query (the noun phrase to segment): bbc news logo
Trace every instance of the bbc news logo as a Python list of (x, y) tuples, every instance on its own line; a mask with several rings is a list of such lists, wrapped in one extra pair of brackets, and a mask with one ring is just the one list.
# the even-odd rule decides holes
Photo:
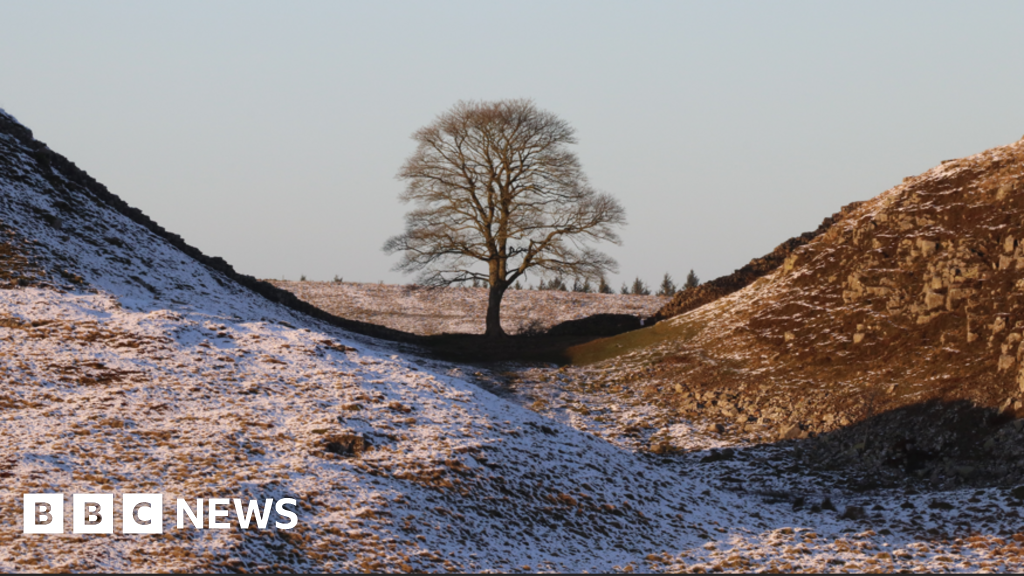
[[(183, 529), (187, 523), (198, 529), (230, 529), (232, 524), (228, 519), (233, 511), (240, 527), (248, 530), (252, 524), (259, 529), (266, 529), (270, 523), (272, 510), (278, 516), (273, 525), (279, 530), (288, 530), (297, 526), (298, 518), (294, 508), (297, 502), (294, 498), (266, 499), (261, 507), (258, 500), (249, 500), (246, 507), (239, 498), (223, 498), (197, 499), (194, 508), (184, 499), (176, 500), (176, 528)], [(76, 534), (114, 534), (114, 494), (72, 494), (72, 532)], [(122, 494), (122, 534), (162, 534), (164, 529), (163, 514), (163, 495), (155, 493), (137, 494)], [(64, 514), (64, 495), (60, 493), (44, 494), (24, 494), (23, 506), (24, 534), (63, 534), (65, 529)]]

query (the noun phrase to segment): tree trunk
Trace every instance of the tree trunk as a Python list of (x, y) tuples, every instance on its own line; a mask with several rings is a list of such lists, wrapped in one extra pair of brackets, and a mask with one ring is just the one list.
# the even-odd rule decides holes
[(486, 316), (486, 329), (485, 334), (489, 337), (502, 337), (506, 335), (501, 326), (500, 319), (500, 310), (501, 302), (506, 287), (491, 284), (489, 291), (488, 304)]

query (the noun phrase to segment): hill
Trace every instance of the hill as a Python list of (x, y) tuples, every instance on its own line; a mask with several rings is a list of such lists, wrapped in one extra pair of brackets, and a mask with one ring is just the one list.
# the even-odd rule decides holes
[[(648, 571), (890, 569), (1020, 570), (1023, 538), (1000, 538), (1019, 530), (1018, 497), (1000, 488), (944, 493), (856, 493), (831, 488), (836, 477), (799, 468), (792, 444), (715, 449), (729, 443), (677, 420), (671, 428), (691, 451), (657, 456), (634, 446), (638, 431), (619, 436), (605, 432), (639, 413), (611, 396), (551, 416), (517, 387), (533, 386), (554, 404), (572, 400), (571, 383), (540, 390), (568, 373), (538, 368), (513, 374), (518, 380), (492, 394), (476, 380), (501, 375), (425, 358), (403, 345), (370, 337), (378, 328), (331, 316), (236, 273), (221, 260), (206, 257), (122, 202), (61, 156), (49, 150), (10, 116), (0, 111), (0, 257), (0, 511), (0, 571), (236, 571)], [(20, 522), (21, 494), (42, 492), (69, 494), (159, 492), (165, 496), (164, 535), (122, 535), (115, 507), (115, 536), (22, 535)], [(239, 528), (201, 531), (175, 528), (172, 502), (178, 498), (297, 498), (299, 522), (295, 530)], [(632, 395), (644, 386), (623, 386), (613, 365), (587, 385)], [(691, 314), (655, 326), (676, 329), (696, 321)], [(657, 416), (663, 402), (652, 402), (639, 416)], [(716, 337), (718, 326), (690, 339)]]
[[(807, 448), (816, 461), (857, 469), (866, 483), (894, 482), (910, 474), (937, 488), (967, 484), (1018, 483), (1024, 480), (1021, 423), (1024, 379), (1021, 375), (1024, 281), (1024, 140), (963, 159), (948, 161), (844, 212), (826, 231), (792, 250), (779, 266), (742, 289), (644, 330), (578, 347), (572, 354), (583, 363), (632, 351), (645, 362), (645, 383), (637, 389), (637, 402), (660, 401), (691, 417), (709, 417), (731, 431), (768, 438), (819, 438)], [(685, 302), (684, 292), (659, 314), (666, 316)]]

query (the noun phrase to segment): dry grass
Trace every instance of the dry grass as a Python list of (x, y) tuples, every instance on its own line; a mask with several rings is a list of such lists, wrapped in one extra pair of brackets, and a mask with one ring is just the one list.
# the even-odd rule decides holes
[[(483, 334), (488, 291), (484, 288), (426, 288), (409, 285), (388, 285), (384, 284), (267, 280), (278, 287), (292, 292), (301, 299), (340, 317), (372, 323), (420, 335), (451, 333)], [(608, 294), (590, 294), (555, 291), (509, 290), (505, 295), (502, 306), (502, 325), (507, 333), (517, 334), (532, 330), (545, 330), (562, 322), (583, 318), (597, 314), (626, 314), (645, 318), (652, 315), (670, 299), (666, 297)]]

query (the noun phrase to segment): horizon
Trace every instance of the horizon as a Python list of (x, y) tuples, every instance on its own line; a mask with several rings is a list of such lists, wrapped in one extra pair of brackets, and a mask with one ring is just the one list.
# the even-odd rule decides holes
[[(1014, 44), (1024, 5), (1007, 1), (974, 5), (926, 2), (829, 5), (795, 2), (766, 6), (748, 2), (620, 5), (611, 3), (528, 4), (517, 14), (467, 3), (377, 5), (200, 3), (63, 5), (9, 2), (0, 41), (1, 107), (116, 194), (209, 255), (223, 257), (242, 273), (264, 278), (410, 283), (415, 279), (390, 270), (397, 260), (380, 251), (385, 238), (402, 231), (401, 183), (393, 177), (415, 145), (408, 136), (458, 101), (528, 97), (576, 127), (579, 143), (574, 148), (594, 186), (615, 195), (626, 208), (628, 225), (622, 229), (623, 246), (595, 245), (617, 259), (622, 273), (608, 277), (614, 288), (637, 277), (654, 287), (668, 271), (679, 285), (691, 268), (703, 281), (728, 274), (787, 239), (812, 229), (847, 203), (870, 198), (948, 158), (962, 157), (1015, 141), (1024, 133), (1023, 54)], [(525, 47), (520, 30), (534, 32)]]

